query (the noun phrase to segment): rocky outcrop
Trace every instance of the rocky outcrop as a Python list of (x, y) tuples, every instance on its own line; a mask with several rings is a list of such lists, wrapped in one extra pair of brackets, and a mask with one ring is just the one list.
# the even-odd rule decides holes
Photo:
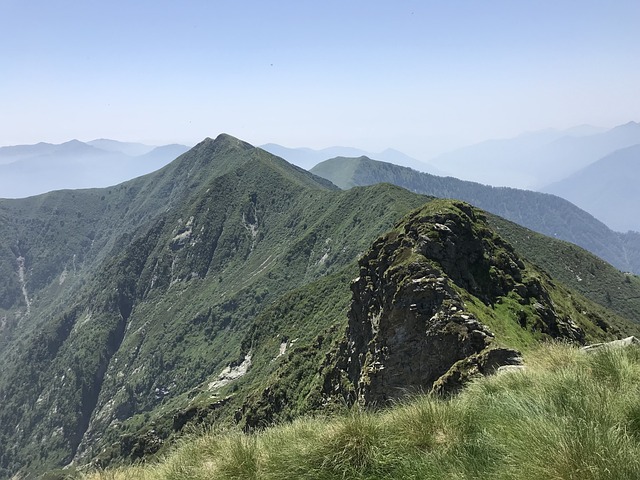
[[(551, 299), (540, 283), (526, 275), (526, 266), (509, 245), (489, 229), (481, 212), (462, 202), (434, 201), (409, 216), (391, 232), (376, 241), (372, 247), (359, 261), (360, 276), (353, 281), (346, 352), (348, 376), (354, 386), (357, 400), (366, 404), (382, 404), (414, 391), (454, 392), (473, 376), (494, 372), (499, 366), (519, 364), (521, 360), (518, 351), (500, 347), (488, 327), (478, 320), (466, 307), (460, 292), (466, 291), (490, 306), (509, 294), (529, 305), (534, 305), (536, 329), (553, 337), (562, 337), (578, 341), (583, 338), (583, 333), (573, 322), (561, 320), (555, 312)], [(527, 328), (525, 319), (520, 326)]]
[(607, 348), (622, 348), (632, 346), (640, 346), (640, 340), (634, 336), (630, 336), (625, 338), (608, 342), (604, 342), (588, 345), (581, 348), (582, 351), (589, 353)]

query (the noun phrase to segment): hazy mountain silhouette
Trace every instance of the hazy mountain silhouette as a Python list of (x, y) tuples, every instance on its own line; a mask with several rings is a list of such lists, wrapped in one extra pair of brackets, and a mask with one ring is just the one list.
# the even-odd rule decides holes
[(631, 230), (640, 231), (640, 219), (638, 215), (638, 207), (640, 203), (640, 144), (615, 151), (564, 179), (547, 186), (542, 191), (555, 194), (568, 200), (600, 219), (614, 230), (623, 231)]
[(372, 153), (357, 148), (336, 146), (318, 150), (307, 148), (289, 148), (276, 144), (270, 143), (260, 146), (265, 150), (284, 159), (293, 164), (308, 170), (321, 162), (334, 157), (356, 157), (363, 156), (374, 157), (383, 161), (411, 168), (423, 172), (442, 175), (446, 173), (432, 165), (409, 156), (397, 150), (390, 148), (378, 153)]
[(96, 139), (85, 143), (90, 145), (107, 151), (124, 153), (128, 155), (135, 156), (143, 155), (150, 152), (157, 147), (140, 143), (124, 142), (108, 139)]
[(640, 143), (640, 123), (630, 122), (603, 132), (593, 133), (593, 129), (588, 127), (578, 127), (563, 131), (547, 130), (521, 135), (514, 138), (488, 141), (453, 151), (429, 161), (459, 178), (496, 186), (507, 186), (519, 188), (537, 189), (566, 177), (583, 168), (613, 151)]
[[(39, 143), (35, 145), (26, 145), (0, 148), (0, 198), (19, 198), (44, 193), (53, 190), (104, 187), (116, 184), (158, 169), (189, 149), (183, 145), (171, 145), (156, 147), (103, 139), (87, 143), (74, 140), (60, 144)], [(144, 154), (133, 155), (125, 152), (144, 152)]]

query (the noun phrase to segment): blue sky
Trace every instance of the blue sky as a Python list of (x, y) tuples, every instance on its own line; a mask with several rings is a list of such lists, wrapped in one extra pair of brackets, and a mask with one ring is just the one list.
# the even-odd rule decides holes
[(499, 138), (548, 127), (565, 128), (584, 123), (607, 127), (640, 119), (640, 1), (578, 1), (471, 1), (238, 1), (0, 0), (0, 145), (105, 138), (153, 143), (193, 143), (225, 131), (257, 145), (268, 142), (318, 148), (334, 145), (346, 145), (377, 151), (391, 146), (424, 160), (443, 150), (489, 138)]

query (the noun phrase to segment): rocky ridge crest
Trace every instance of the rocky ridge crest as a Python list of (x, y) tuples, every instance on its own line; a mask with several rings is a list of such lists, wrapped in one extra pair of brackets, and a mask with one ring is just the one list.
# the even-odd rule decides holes
[(521, 363), (519, 351), (502, 347), (491, 330), (467, 308), (460, 292), (467, 291), (490, 307), (505, 297), (517, 298), (522, 305), (530, 305), (535, 313), (528, 318), (523, 308), (520, 326), (553, 338), (561, 338), (580, 343), (584, 342), (584, 332), (570, 318), (560, 318), (545, 287), (535, 278), (528, 275), (527, 266), (515, 253), (512, 247), (489, 228), (483, 213), (463, 202), (434, 201), (411, 214), (393, 230), (376, 241), (368, 252), (359, 260), (360, 274), (351, 284), (353, 296), (350, 308), (346, 351), (348, 376), (355, 389), (356, 398), (366, 404), (382, 404), (413, 391), (433, 391), (444, 393), (457, 390), (465, 380), (475, 375), (493, 372), (500, 366)]

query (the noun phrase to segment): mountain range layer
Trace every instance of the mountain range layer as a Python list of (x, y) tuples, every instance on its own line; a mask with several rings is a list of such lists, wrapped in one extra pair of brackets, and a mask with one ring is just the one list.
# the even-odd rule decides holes
[(640, 183), (640, 144), (613, 152), (560, 181), (547, 186), (542, 191), (559, 195), (592, 214), (614, 229), (623, 232), (630, 230), (640, 233), (640, 220), (637, 213), (640, 202), (640, 195), (638, 187)]
[(439, 169), (427, 163), (411, 157), (397, 150), (390, 148), (378, 153), (371, 153), (360, 149), (349, 147), (331, 147), (318, 150), (307, 148), (290, 148), (275, 144), (265, 144), (260, 147), (265, 150), (284, 159), (293, 164), (309, 170), (316, 165), (329, 158), (340, 156), (356, 157), (363, 156), (374, 157), (378, 159), (417, 170), (434, 174), (444, 174)]
[[(640, 141), (640, 127), (634, 121), (608, 130), (584, 125), (560, 131), (551, 129), (528, 133), (513, 138), (487, 141), (450, 152), (433, 159), (431, 164), (420, 161), (394, 149), (373, 153), (351, 147), (331, 147), (320, 150), (305, 148), (289, 148), (274, 144), (264, 144), (262, 148), (308, 170), (329, 158), (363, 156), (441, 176), (453, 174), (457, 177), (492, 185), (532, 188), (545, 192), (553, 193), (574, 203), (616, 231), (640, 230), (633, 208), (636, 204), (634, 181), (638, 175), (634, 160)], [(83, 143), (76, 140), (59, 145), (45, 143), (0, 147), (0, 198), (19, 198), (58, 189), (102, 187), (115, 184), (160, 168), (188, 148), (180, 145), (168, 145), (161, 147), (103, 139)]]
[(587, 127), (570, 129), (566, 131), (545, 130), (521, 135), (514, 138), (499, 140), (491, 140), (459, 149), (430, 160), (433, 165), (448, 172), (458, 178), (496, 186), (506, 186), (530, 189), (540, 189), (550, 184), (561, 180), (617, 150), (640, 144), (640, 123), (630, 122), (605, 131)]
[(551, 237), (571, 242), (590, 251), (623, 271), (640, 273), (640, 258), (636, 254), (639, 248), (638, 235), (633, 233), (624, 234), (613, 231), (591, 215), (565, 200), (553, 195), (504, 187), (493, 187), (450, 177), (439, 177), (391, 164), (372, 160), (366, 157), (352, 158), (337, 157), (317, 165), (310, 171), (331, 181), (342, 188), (348, 188), (385, 182), (391, 183), (415, 192), (443, 198), (462, 199), (499, 216)]
[(183, 145), (168, 145), (156, 147), (134, 143), (117, 142), (112, 140), (101, 139), (84, 143), (74, 140), (59, 145), (44, 143), (6, 147), (0, 147), (0, 198), (20, 198), (61, 189), (73, 189), (110, 186), (159, 169), (189, 149)]
[[(393, 401), (411, 390), (456, 391), (466, 380), (517, 360), (518, 354), (543, 339), (558, 338), (579, 343), (614, 338), (638, 332), (632, 298), (640, 298), (639, 279), (619, 273), (583, 250), (563, 242), (562, 259), (551, 263), (547, 272), (536, 266), (558, 243), (516, 225), (493, 218), (461, 201), (438, 200), (387, 184), (340, 190), (333, 184), (231, 136), (205, 140), (157, 172), (109, 188), (57, 192), (25, 199), (0, 201), (0, 365), (0, 478), (67, 465), (104, 465), (135, 460), (165, 451), (172, 440), (200, 424), (252, 429), (315, 411), (330, 412), (356, 402), (372, 405)], [(590, 287), (576, 292), (569, 284), (588, 285), (574, 277), (584, 276)], [(623, 288), (629, 300), (617, 302)]]
[(638, 203), (635, 186), (638, 175), (637, 160), (640, 141), (640, 125), (634, 121), (608, 130), (585, 125), (563, 130), (550, 129), (527, 133), (513, 138), (487, 141), (448, 152), (432, 159), (429, 164), (418, 161), (391, 149), (375, 154), (352, 148), (334, 147), (318, 150), (303, 148), (292, 149), (273, 144), (264, 145), (265, 149), (309, 170), (331, 157), (366, 157), (440, 176), (452, 175), (458, 178), (495, 186), (525, 188), (554, 194), (570, 201), (602, 222), (615, 231), (640, 231), (640, 225), (633, 210)]

